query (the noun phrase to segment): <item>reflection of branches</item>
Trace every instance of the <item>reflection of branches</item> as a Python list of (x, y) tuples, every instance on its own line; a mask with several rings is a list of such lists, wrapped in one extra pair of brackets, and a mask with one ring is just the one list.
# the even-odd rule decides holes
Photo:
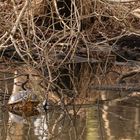
[[(66, 107), (65, 108), (65, 113), (64, 111), (64, 110), (63, 110), (58, 113), (58, 111), (55, 111), (54, 112), (51, 117), (50, 114), (48, 117), (51, 119), (48, 119), (48, 126), (49, 130), (48, 130), (49, 135), (49, 139), (51, 139), (61, 136), (59, 135), (69, 134), (69, 137), (75, 137), (76, 140), (81, 139), (85, 131), (86, 125), (85, 125), (81, 128), (82, 123), (78, 123), (80, 122), (82, 117), (84, 116), (73, 113), (77, 111), (75, 111), (77, 107), (78, 106), (75, 106), (75, 110), (74, 111), (72, 106), (68, 106)], [(54, 118), (55, 116), (55, 112), (57, 112), (57, 114), (59, 114), (55, 120)], [(81, 106), (80, 104), (78, 107)], [(85, 113), (80, 113), (83, 114)], [(79, 127), (80, 124), (80, 129)]]
[(103, 140), (103, 126), (102, 121), (101, 117), (102, 119), (101, 112), (99, 102), (97, 103), (98, 107), (98, 111), (97, 109), (98, 113), (98, 119), (99, 125), (100, 135), (100, 139)]
[(64, 114), (61, 114), (55, 121), (51, 132), (53, 133), (51, 134), (54, 134), (56, 126), (64, 117)]
[[(53, 123), (52, 130), (51, 130), (51, 133), (49, 132), (51, 135), (49, 135), (50, 137), (49, 139), (52, 139), (58, 136), (60, 134), (62, 133), (62, 128), (60, 130), (59, 129), (57, 134), (55, 133), (57, 125), (61, 125), (59, 123), (64, 118), (64, 114), (62, 114), (55, 120), (54, 124)], [(60, 127), (60, 126), (59, 127)], [(62, 126), (61, 126), (62, 127)], [(61, 131), (60, 131), (61, 130)]]

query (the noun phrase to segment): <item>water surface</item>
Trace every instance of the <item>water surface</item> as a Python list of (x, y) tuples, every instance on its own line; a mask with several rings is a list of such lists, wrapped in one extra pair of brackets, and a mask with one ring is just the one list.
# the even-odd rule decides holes
[[(41, 111), (39, 113), (32, 116), (26, 116), (24, 113), (20, 116), (11, 113), (6, 110), (3, 105), (7, 102), (1, 95), (0, 114), (0, 140), (49, 140), (107, 140), (139, 140), (140, 138), (140, 97), (139, 93), (135, 93), (136, 96), (133, 96), (125, 98), (124, 99), (126, 92), (122, 97), (123, 100), (116, 100), (117, 96), (121, 93), (112, 93), (108, 91), (97, 91), (104, 97), (101, 99), (110, 99), (110, 101), (98, 102), (97, 103), (65, 108), (58, 108), (51, 110), (47, 112)], [(12, 91), (12, 84), (13, 80), (6, 82), (1, 82), (1, 91), (2, 91), (8, 94)], [(0, 76), (3, 78), (3, 75)]]

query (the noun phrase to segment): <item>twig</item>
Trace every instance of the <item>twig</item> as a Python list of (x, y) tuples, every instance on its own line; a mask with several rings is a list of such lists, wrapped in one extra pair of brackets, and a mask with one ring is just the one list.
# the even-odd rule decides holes
[[(13, 27), (11, 31), (10, 35), (6, 40), (4, 44), (3, 42), (3, 45), (0, 46), (4, 46), (5, 43), (6, 44), (8, 42), (11, 37), (11, 35), (14, 36), (20, 21), (24, 14), (29, 4), (29, 0), (26, 0), (26, 1), (22, 9), (19, 14), (19, 16), (18, 16), (14, 26)], [(8, 32), (6, 32), (0, 39), (0, 41), (8, 35)], [(15, 1), (13, 0), (12, 0), (13, 2)]]

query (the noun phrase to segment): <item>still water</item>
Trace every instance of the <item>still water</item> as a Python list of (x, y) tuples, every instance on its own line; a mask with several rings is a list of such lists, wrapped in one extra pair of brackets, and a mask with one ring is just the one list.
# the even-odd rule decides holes
[(140, 140), (140, 111), (139, 107), (132, 106), (126, 105), (119, 105), (112, 106), (106, 105), (98, 105), (82, 106), (77, 115), (72, 114), (74, 113), (69, 113), (64, 110), (63, 111), (58, 109), (54, 111), (54, 110), (44, 113), (44, 112), (34, 116), (30, 117), (21, 117), (14, 115), (14, 116), (9, 112), (0, 110), (0, 140), (42, 140), (52, 139), (57, 140), (103, 140)]
[[(113, 94), (115, 95), (112, 99), (112, 92), (109, 96), (109, 91), (100, 91), (100, 94), (104, 95), (104, 99), (110, 97), (112, 100), (91, 104), (70, 106), (69, 107), (52, 109), (47, 112), (41, 110), (33, 115), (27, 115), (23, 114), (17, 115), (7, 111), (2, 105), (7, 101), (1, 99), (0, 110), (0, 140), (139, 140), (140, 138), (140, 97), (139, 93), (135, 93), (135, 96), (124, 98), (126, 96), (122, 96), (123, 100), (116, 100), (118, 93)], [(7, 82), (1, 82), (1, 93), (4, 92), (9, 93), (6, 91), (13, 92), (9, 90), (7, 90), (12, 88), (13, 80)], [(6, 97), (1, 97), (6, 99), (8, 97), (4, 96)], [(2, 74), (0, 78), (3, 78)]]

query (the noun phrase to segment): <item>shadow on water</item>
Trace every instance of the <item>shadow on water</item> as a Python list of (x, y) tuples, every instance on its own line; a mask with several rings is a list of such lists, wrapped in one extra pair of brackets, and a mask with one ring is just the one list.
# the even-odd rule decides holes
[[(115, 92), (115, 97), (112, 96), (113, 91), (94, 91), (94, 93), (101, 94), (101, 96), (104, 101), (100, 103), (101, 102), (97, 102), (93, 104), (78, 105), (72, 106), (68, 106), (64, 108), (58, 108), (44, 112), (42, 109), (39, 113), (31, 114), (25, 115), (27, 114), (13, 114), (3, 109), (3, 102), (1, 102), (0, 117), (0, 140), (47, 140), (47, 139), (52, 140), (111, 140), (124, 140), (133, 139), (140, 140), (140, 108), (139, 110), (140, 102), (139, 92), (131, 94), (133, 96), (125, 96), (126, 93), (121, 93), (124, 97), (120, 98), (124, 100), (120, 100), (118, 97), (120, 96), (120, 92), (119, 93)], [(1, 85), (0, 89), (4, 91), (3, 87), (7, 87), (7, 90), (9, 89), (9, 92), (13, 92), (11, 91), (12, 86), (7, 86), (9, 83), (2, 83), (1, 81)], [(11, 85), (12, 79), (8, 85)]]

